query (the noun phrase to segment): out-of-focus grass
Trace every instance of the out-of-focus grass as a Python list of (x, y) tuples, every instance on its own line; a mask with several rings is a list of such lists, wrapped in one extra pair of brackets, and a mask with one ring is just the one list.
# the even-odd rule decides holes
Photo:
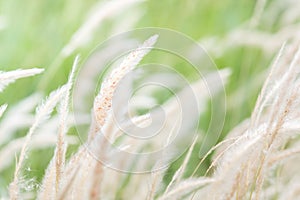
[[(6, 70), (21, 67), (27, 67), (38, 66), (46, 68), (50, 66), (55, 60), (61, 49), (69, 40), (72, 35), (83, 22), (89, 10), (97, 1), (88, 0), (86, 1), (66, 1), (50, 0), (40, 1), (28, 0), (20, 2), (15, 0), (11, 1), (6, 1), (2, 0), (0, 3), (0, 14), (5, 17), (7, 26), (6, 29), (0, 32), (0, 43), (1, 47), (0, 52), (0, 66), (2, 70)], [(196, 40), (198, 40), (205, 36), (217, 35), (221, 35), (236, 26), (242, 23), (251, 15), (254, 3), (249, 1), (244, 1), (238, 2), (231, 0), (211, 2), (207, 0), (201, 1), (191, 1), (169, 0), (161, 1), (154, 0), (146, 1), (139, 6), (145, 12), (136, 27), (158, 27), (169, 28), (186, 34)], [(10, 102), (26, 95), (28, 89), (32, 89), (34, 85), (30, 85), (24, 90), (24, 85), (32, 83), (31, 79), (17, 83), (10, 87), (20, 88), (20, 92), (12, 96), (7, 91), (3, 96)], [(63, 63), (59, 71), (56, 72), (55, 77), (56, 81), (48, 85), (47, 91), (56, 87), (65, 79), (70, 66), (71, 58)], [(107, 33), (110, 26), (104, 23), (96, 37), (99, 43), (103, 39), (109, 37)], [(91, 50), (96, 44), (92, 42), (85, 48), (79, 52), (83, 54)], [(47, 70), (43, 75), (47, 77)], [(115, 21), (119, 21), (116, 17)]]
[[(67, 44), (72, 35), (83, 22), (88, 12), (98, 1), (86, 0), (88, 1), (71, 1), (67, 0), (63, 1), (53, 0), (37, 1), (31, 0), (21, 1), (6, 1), (2, 0), (0, 3), (0, 14), (5, 17), (7, 26), (5, 30), (0, 31), (0, 66), (1, 70), (7, 70), (21, 67), (25, 68), (35, 66), (42, 67), (47, 69), (43, 75), (28, 79), (19, 81), (6, 90), (1, 94), (0, 103), (4, 103), (4, 96), (6, 102), (14, 103), (19, 99), (38, 89), (44, 92), (49, 92), (63, 83), (66, 79), (71, 65), (72, 59), (67, 59), (61, 63), (60, 68), (55, 73), (55, 80), (48, 83), (46, 87), (40, 87), (39, 82), (49, 75), (47, 68), (55, 62), (59, 53), (65, 44)], [(186, 1), (176, 0), (167, 0), (163, 1), (155, 0), (151, 0), (138, 5), (144, 13), (135, 28), (150, 27), (160, 27), (172, 29), (183, 33), (189, 36), (195, 40), (199, 40), (213, 35), (220, 36), (243, 23), (253, 14), (254, 2), (250, 1), (236, 1), (232, 0), (218, 1), (201, 0), (197, 1), (193, 0)], [(242, 83), (253, 74), (253, 71), (261, 70), (261, 66), (267, 66), (259, 59), (256, 58), (260, 56), (260, 51), (242, 48), (227, 52), (224, 56), (214, 61), (219, 68), (230, 66), (233, 70), (233, 75), (227, 91), (228, 95)], [(81, 54), (85, 55), (101, 41), (110, 36), (107, 34), (111, 28), (108, 22), (100, 26), (96, 39), (84, 48), (80, 50)], [(240, 114), (242, 118), (248, 115), (254, 102), (252, 98), (246, 113), (242, 110)], [(252, 56), (254, 57), (249, 56), (249, 51)], [(117, 17), (114, 21), (118, 21)]]
[[(54, 78), (45, 86), (40, 86), (41, 81), (49, 75), (49, 68), (56, 60), (61, 50), (68, 42), (71, 36), (83, 22), (88, 12), (98, 1), (94, 0), (80, 0), (76, 1), (66, 0), (45, 0), (41, 1), (31, 0), (20, 1), (14, 0), (0, 0), (0, 16), (4, 16), (7, 25), (5, 29), (0, 31), (0, 70), (9, 70), (18, 68), (39, 67), (47, 68), (44, 74), (31, 78), (20, 80), (7, 88), (0, 96), (0, 104), (7, 102), (12, 105), (29, 94), (37, 90), (46, 93), (59, 86), (66, 81), (70, 69), (73, 55), (66, 59), (60, 64), (59, 70), (55, 71)], [(159, 27), (172, 29), (184, 33), (197, 41), (210, 36), (221, 36), (245, 22), (252, 15), (255, 2), (230, 0), (217, 1), (205, 0), (148, 0), (138, 6), (144, 13), (134, 28), (151, 27)], [(262, 71), (268, 65), (270, 58), (263, 55), (260, 50), (243, 47), (238, 47), (227, 51), (222, 57), (213, 58), (218, 68), (231, 67), (232, 73), (226, 92), (229, 101), (225, 126), (222, 137), (240, 121), (249, 116), (254, 104), (259, 88), (252, 89), (249, 84), (250, 80)], [(97, 31), (96, 37), (85, 47), (77, 51), (84, 57), (100, 42), (110, 36), (111, 25), (119, 20), (120, 16), (103, 23)], [(39, 162), (44, 168), (49, 160), (40, 160), (45, 157), (50, 158), (49, 151), (44, 150), (40, 154), (33, 151), (32, 168), (38, 168)], [(249, 97), (234, 107), (236, 99), (245, 95)], [(209, 119), (209, 110), (202, 119), (203, 127)], [(44, 172), (39, 170), (35, 175), (41, 176)], [(2, 174), (9, 174), (13, 171), (9, 169)], [(197, 158), (197, 152), (192, 158)], [(191, 166), (191, 171), (196, 166)], [(8, 175), (2, 177), (9, 178)]]

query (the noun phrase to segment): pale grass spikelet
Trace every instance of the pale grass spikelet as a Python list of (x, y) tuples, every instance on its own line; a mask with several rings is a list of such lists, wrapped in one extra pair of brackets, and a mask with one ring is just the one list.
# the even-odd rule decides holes
[(5, 105), (1, 105), (0, 108), (0, 119), (7, 108), (7, 104), (3, 104)]
[(190, 147), (184, 160), (180, 167), (175, 173), (167, 187), (164, 193), (168, 193), (171, 188), (171, 187), (175, 186), (180, 182), (185, 171), (187, 167), (188, 162), (190, 159), (195, 146), (198, 139), (198, 136), (196, 136), (196, 137), (193, 141), (193, 142)]
[(262, 114), (262, 112), (266, 105), (271, 99), (276, 91), (277, 91), (279, 86), (280, 86), (280, 82), (276, 82), (273, 86), (272, 80), (273, 82), (274, 77), (272, 76), (276, 75), (277, 67), (276, 67), (280, 60), (284, 52), (285, 44), (284, 42), (277, 56), (274, 61), (273, 66), (272, 68), (271, 66), (271, 71), (265, 82), (258, 97), (257, 102), (255, 106), (254, 110), (252, 114), (252, 119), (251, 126), (253, 127), (257, 126)]
[(54, 108), (57, 104), (60, 101), (67, 90), (67, 86), (65, 85), (63, 85), (63, 86), (52, 92), (50, 94), (36, 109), (36, 118), (35, 123), (37, 123), (37, 125), (41, 124), (41, 123), (49, 118)]
[(77, 70), (79, 61), (79, 56), (76, 56), (74, 61), (73, 64), (71, 72), (69, 76), (68, 81), (66, 84), (66, 92), (64, 97), (61, 102), (58, 110), (60, 114), (61, 122), (60, 126), (63, 126), (62, 130), (63, 128), (62, 134), (64, 135), (66, 131), (64, 128), (66, 127), (66, 123), (69, 112), (70, 97), (72, 86), (73, 88), (73, 84), (76, 70)]
[(172, 189), (172, 190), (158, 198), (158, 200), (168, 200), (177, 198), (181, 198), (205, 186), (214, 182), (215, 180), (211, 178), (192, 178), (179, 182), (177, 186)]
[(20, 69), (12, 71), (5, 72), (1, 71), (0, 72), (0, 92), (2, 92), (3, 91), (5, 87), (14, 82), (18, 79), (33, 76), (41, 73), (45, 70), (43, 69), (37, 68), (33, 68), (31, 69), (26, 69), (22, 70)]
[(109, 110), (111, 109), (111, 103), (114, 92), (118, 84), (123, 77), (135, 67), (137, 66), (142, 59), (151, 49), (151, 48), (155, 43), (159, 35), (154, 35), (147, 40), (138, 48), (130, 53), (124, 59), (120, 66), (113, 70), (109, 76), (104, 81), (101, 88), (99, 93), (96, 97), (94, 103), (94, 107), (93, 109), (95, 114), (95, 118), (98, 126), (103, 126)]
[(52, 92), (49, 96), (41, 105), (37, 107), (35, 120), (29, 131), (26, 136), (26, 139), (23, 145), (19, 158), (17, 162), (13, 180), (11, 184), (10, 185), (10, 198), (14, 200), (18, 198), (20, 194), (19, 193), (19, 179), (20, 177), (23, 164), (26, 158), (26, 155), (28, 150), (28, 146), (33, 134), (39, 126), (42, 123), (47, 119), (48, 119), (54, 108), (57, 104), (62, 98), (65, 93), (67, 88), (66, 86), (62, 86), (62, 87)]
[[(65, 139), (67, 130), (68, 130), (68, 126), (67, 121), (69, 112), (70, 90), (72, 89), (73, 81), (78, 64), (79, 60), (79, 56), (76, 56), (73, 64), (71, 73), (70, 73), (68, 81), (65, 86), (66, 86), (66, 91), (62, 98), (62, 99), (58, 108), (59, 118), (59, 124), (58, 131), (56, 148), (54, 152), (54, 155), (46, 171), (41, 188), (38, 195), (38, 199), (47, 199), (56, 198), (58, 194), (61, 183), (61, 178), (63, 173), (65, 162), (65, 154), (67, 146)], [(55, 187), (51, 186), (55, 185)]]
[(93, 91), (94, 82), (98, 78), (99, 72), (103, 70), (101, 69), (105, 66), (99, 67), (99, 63), (106, 63), (114, 59), (116, 55), (119, 55), (128, 50), (128, 49), (135, 48), (138, 42), (139, 41), (130, 38), (126, 39), (122, 39), (115, 41), (114, 41), (109, 45), (100, 50), (98, 50), (95, 54), (91, 55), (91, 56), (85, 65), (85, 67), (81, 68), (80, 73), (80, 75), (77, 80), (80, 84), (75, 85), (78, 89), (74, 94), (74, 98), (76, 98), (78, 103), (78, 107), (82, 110), (86, 109), (90, 110), (90, 109), (86, 104), (85, 100), (89, 94)]
[[(256, 167), (260, 157), (256, 155), (260, 154), (263, 143), (264, 138), (258, 133), (250, 137), (245, 136), (234, 142), (234, 144), (223, 153), (222, 158), (217, 165), (217, 168), (213, 176), (219, 180), (209, 186), (209, 191), (206, 195), (206, 198), (208, 198), (208, 194), (213, 192), (213, 198), (220, 199), (229, 199), (234, 198), (235, 192), (240, 195), (246, 195), (240, 189), (248, 191), (249, 187), (249, 182), (253, 181), (254, 173), (249, 175), (249, 171), (255, 173)], [(246, 179), (244, 183), (244, 178)], [(215, 189), (218, 188), (218, 190)]]
[[(270, 149), (279, 132), (279, 131), (283, 126), (286, 120), (291, 112), (290, 107), (294, 104), (297, 92), (298, 84), (294, 84), (297, 77), (296, 68), (295, 68), (298, 64), (300, 60), (300, 49), (298, 49), (295, 54), (293, 58), (290, 62), (290, 66), (287, 72), (282, 76), (281, 80), (278, 80), (281, 82), (281, 86), (278, 88), (279, 90), (277, 94), (279, 96), (274, 100), (274, 104), (272, 104), (270, 109), (270, 113), (268, 117), (269, 118), (267, 122), (270, 129), (271, 136), (269, 141), (267, 141), (268, 143), (268, 149)], [(284, 89), (288, 87), (292, 89), (290, 90), (286, 90)], [(278, 100), (280, 97), (281, 101)], [(274, 110), (277, 109), (277, 111)]]
[(72, 68), (68, 81), (66, 85), (67, 87), (65, 95), (62, 100), (61, 104), (59, 108), (60, 118), (59, 131), (58, 135), (57, 148), (55, 156), (57, 160), (56, 161), (56, 192), (57, 194), (60, 183), (60, 177), (64, 167), (65, 159), (66, 144), (65, 143), (64, 138), (68, 129), (67, 126), (67, 119), (69, 111), (70, 97), (70, 93), (73, 85), (75, 73), (78, 66), (79, 58), (79, 56), (76, 56)]
[[(86, 150), (86, 148), (81, 146), (77, 152), (71, 157), (65, 165), (64, 173), (62, 175), (62, 180), (61, 187), (58, 194), (58, 197), (65, 196), (63, 197), (68, 196), (68, 193), (76, 183), (77, 180), (82, 170), (79, 170), (83, 167), (82, 164), (87, 162), (81, 162), (84, 161), (82, 160), (87, 161), (87, 156), (89, 155)], [(41, 190), (40, 195), (40, 196), (44, 196), (44, 195)], [(53, 190), (52, 191), (54, 192), (55, 185), (52, 185)], [(83, 179), (82, 181), (83, 185), (85, 183)], [(77, 172), (75, 172), (75, 169), (77, 169)], [(67, 191), (67, 193), (64, 192)], [(54, 182), (53, 180), (52, 183)]]

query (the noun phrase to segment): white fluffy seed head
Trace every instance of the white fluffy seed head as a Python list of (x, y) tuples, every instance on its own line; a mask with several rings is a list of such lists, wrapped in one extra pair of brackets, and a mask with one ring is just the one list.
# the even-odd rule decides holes
[(36, 68), (31, 68), (33, 69), (28, 69), (22, 70), (20, 69), (12, 71), (6, 72), (0, 71), (0, 92), (2, 92), (6, 86), (7, 86), (11, 83), (15, 82), (16, 80), (21, 78), (33, 76), (41, 73), (45, 70), (44, 69)]
[(105, 122), (105, 119), (107, 116), (108, 111), (111, 110), (113, 94), (118, 84), (125, 75), (130, 72), (133, 68), (137, 66), (144, 56), (148, 54), (152, 47), (155, 43), (158, 37), (158, 35), (154, 35), (147, 40), (139, 47), (130, 53), (126, 57), (123, 61), (120, 66), (113, 70), (110, 76), (105, 79), (102, 85), (101, 89), (94, 102), (94, 112), (96, 120), (99, 126), (103, 126)]

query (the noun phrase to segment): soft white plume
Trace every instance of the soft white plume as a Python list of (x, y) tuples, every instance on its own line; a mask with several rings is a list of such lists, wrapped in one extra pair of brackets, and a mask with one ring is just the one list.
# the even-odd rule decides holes
[(33, 69), (28, 69), (22, 70), (20, 69), (12, 71), (6, 72), (0, 71), (0, 92), (2, 92), (6, 86), (7, 86), (11, 83), (15, 82), (17, 79), (32, 76), (42, 73), (44, 70), (45, 69), (35, 68), (31, 68)]
[(10, 185), (10, 195), (11, 199), (18, 199), (19, 195), (19, 179), (21, 174), (21, 170), (26, 157), (27, 152), (28, 150), (28, 146), (33, 134), (41, 123), (45, 120), (48, 119), (53, 110), (59, 101), (61, 100), (67, 89), (66, 85), (65, 85), (60, 88), (52, 92), (51, 93), (47, 99), (36, 109), (36, 115), (35, 120), (28, 133), (26, 136), (25, 142), (22, 148), (18, 162), (17, 162), (13, 181)]
[(7, 107), (7, 104), (3, 104), (5, 105), (0, 106), (0, 117), (2, 117), (2, 116), (5, 111)]

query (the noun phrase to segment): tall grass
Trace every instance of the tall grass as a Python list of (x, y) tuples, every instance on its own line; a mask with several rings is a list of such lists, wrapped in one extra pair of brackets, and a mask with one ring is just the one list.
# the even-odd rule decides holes
[[(166, 112), (166, 125), (163, 129), (168, 135), (139, 144), (135, 139), (125, 137), (123, 131), (114, 120), (114, 106), (120, 113), (125, 105), (113, 105), (114, 95), (123, 79), (135, 70), (160, 39), (158, 35), (153, 35), (124, 56), (123, 60), (103, 77), (99, 92), (95, 95), (90, 113), (85, 113), (74, 119), (72, 105), (72, 94), (79, 67), (82, 63), (78, 56), (72, 56), (91, 41), (96, 31), (108, 18), (114, 18), (123, 8), (145, 2), (134, 0), (119, 2), (115, 0), (101, 4), (97, 4), (80, 27), (58, 53), (57, 60), (50, 65), (49, 71), (39, 68), (0, 71), (0, 92), (4, 94), (19, 79), (36, 76), (43, 73), (50, 75), (40, 83), (45, 87), (51, 84), (51, 80), (67, 59), (74, 59), (67, 81), (41, 100), (41, 94), (33, 94), (15, 104), (5, 100), (0, 106), (0, 161), (0, 172), (15, 164), (13, 175), (9, 178), (10, 184), (0, 190), (1, 198), (8, 199), (143, 199), (151, 200), (186, 199), (299, 199), (300, 182), (298, 169), (300, 148), (299, 135), (300, 127), (299, 123), (300, 83), (299, 79), (300, 47), (298, 32), (299, 8), (299, 2), (289, 1), (283, 8), (280, 1), (269, 2), (265, 0), (257, 1), (254, 12), (245, 23), (230, 30), (223, 36), (201, 38), (200, 41), (217, 62), (227, 56), (227, 52), (237, 48), (257, 48), (264, 58), (274, 58), (265, 74), (250, 77), (255, 82), (264, 83), (255, 85), (255, 91), (260, 91), (251, 107), (251, 116), (238, 118), (239, 124), (234, 121), (233, 127), (229, 118), (236, 114), (232, 109), (242, 109), (254, 93), (247, 84), (240, 86), (237, 76), (252, 70), (241, 68), (221, 69), (205, 77), (214, 80), (219, 75), (227, 85), (229, 107), (224, 132), (218, 143), (208, 151), (204, 157), (198, 157), (198, 151), (204, 141), (203, 130), (198, 130), (198, 134), (181, 158), (165, 168), (157, 170), (157, 166), (169, 161), (174, 155), (170, 152), (162, 158), (157, 160), (151, 172), (139, 174), (129, 173), (135, 166), (148, 166), (148, 160), (140, 160), (121, 156), (111, 148), (110, 144), (118, 144), (121, 149), (131, 151), (150, 147), (157, 149), (161, 144), (168, 145), (174, 136), (170, 125), (174, 123), (181, 110), (176, 103), (176, 96), (166, 100), (160, 105)], [(42, 180), (37, 181), (29, 175), (31, 171), (31, 161), (35, 160), (32, 150), (53, 146), (52, 151), (47, 167), (37, 169), (43, 172)], [(124, 127), (133, 129), (133, 126), (147, 128), (155, 116), (151, 110), (144, 113), (132, 112), (131, 121), (124, 121)], [(200, 106), (206, 106), (210, 95), (204, 91), (206, 82), (198, 79), (190, 85)], [(87, 140), (79, 142), (73, 130), (78, 125), (85, 125)], [(191, 117), (190, 121), (195, 121), (199, 118), (206, 122), (208, 117), (204, 112), (199, 116)], [(154, 101), (149, 91), (144, 94), (144, 102)], [(119, 163), (123, 170), (118, 171), (106, 163)], [(273, 22), (272, 16), (281, 11), (279, 23)], [(215, 87), (215, 91), (211, 91), (214, 98), (218, 98), (219, 87)], [(277, 23), (273, 30), (269, 30), (266, 24)], [(133, 84), (124, 84), (130, 93), (133, 89)], [(27, 133), (22, 136), (22, 130), (27, 129)], [(78, 148), (73, 148), (72, 144), (76, 144)], [(179, 130), (178, 124), (174, 126)]]

